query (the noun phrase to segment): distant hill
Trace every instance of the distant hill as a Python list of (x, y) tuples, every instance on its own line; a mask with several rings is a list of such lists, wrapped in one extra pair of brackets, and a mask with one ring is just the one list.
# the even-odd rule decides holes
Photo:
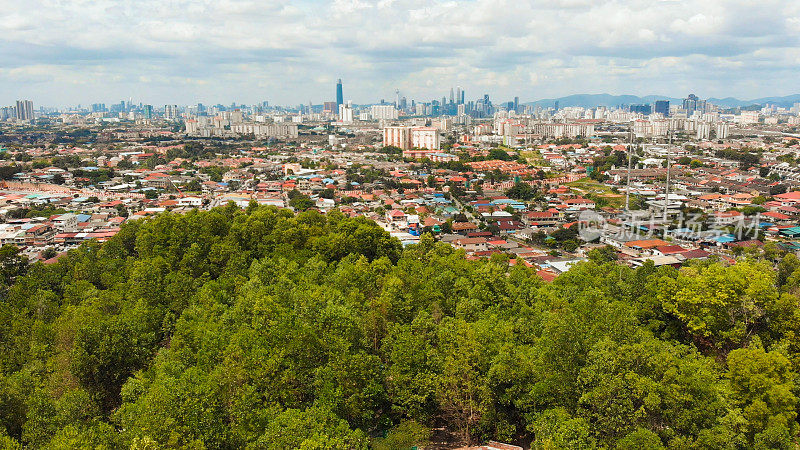
[[(588, 108), (598, 106), (615, 107), (623, 105), (640, 104), (651, 104), (658, 100), (668, 100), (673, 104), (682, 102), (682, 99), (658, 95), (639, 96), (631, 95), (591, 94), (576, 94), (558, 98), (541, 99), (525, 104), (529, 105), (545, 107), (553, 107), (557, 100), (560, 107), (583, 107)], [(795, 103), (800, 102), (800, 93), (781, 97), (766, 97), (749, 100), (741, 100), (733, 97), (721, 98), (708, 98), (710, 102), (723, 108), (734, 108), (755, 105), (775, 104), (782, 107), (790, 107)]]
[(751, 100), (752, 103), (757, 104), (775, 104), (779, 106), (786, 107), (791, 107), (796, 103), (800, 102), (800, 94), (793, 94), (789, 95), (780, 97), (767, 97)]

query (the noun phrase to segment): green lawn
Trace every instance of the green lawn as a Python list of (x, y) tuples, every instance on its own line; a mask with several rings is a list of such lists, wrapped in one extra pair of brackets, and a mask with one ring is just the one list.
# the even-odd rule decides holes
[(603, 198), (609, 206), (620, 208), (624, 203), (624, 193), (614, 193), (609, 186), (586, 177), (582, 179), (566, 184), (573, 193), (590, 198), (596, 201)]

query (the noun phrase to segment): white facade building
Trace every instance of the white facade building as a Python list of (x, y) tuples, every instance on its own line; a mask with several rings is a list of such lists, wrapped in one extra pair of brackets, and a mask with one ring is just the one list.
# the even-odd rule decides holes
[(371, 115), (373, 120), (398, 120), (398, 112), (394, 105), (373, 105), (371, 108)]
[(353, 110), (351, 105), (349, 102), (346, 104), (339, 105), (339, 122), (346, 124), (349, 124), (353, 122)]
[(413, 128), (411, 132), (412, 148), (421, 148), (433, 150), (440, 150), (440, 141), (438, 129), (430, 127)]

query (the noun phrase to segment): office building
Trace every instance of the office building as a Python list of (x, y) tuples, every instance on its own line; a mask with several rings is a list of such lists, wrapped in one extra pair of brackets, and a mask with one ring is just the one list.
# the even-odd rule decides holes
[(142, 110), (142, 115), (144, 119), (148, 120), (152, 119), (153, 115), (153, 109), (152, 105), (143, 105)]
[(698, 111), (702, 113), (706, 112), (707, 102), (698, 98), (695, 94), (690, 94), (687, 98), (683, 100), (683, 109), (686, 111), (687, 117), (691, 117), (694, 112)]
[(340, 79), (339, 78), (336, 87), (336, 104), (337, 108), (343, 104), (343, 91), (342, 80)]
[(178, 109), (177, 105), (165, 105), (165, 109), (164, 118), (167, 120), (174, 120), (178, 118)]
[(338, 106), (336, 102), (324, 102), (323, 107), (323, 112), (326, 113), (334, 114), (338, 113)]
[(34, 116), (33, 109), (33, 105), (32, 101), (28, 100), (17, 100), (16, 103), (15, 113), (18, 120), (24, 120), (26, 121), (33, 120)]
[(666, 100), (656, 100), (654, 110), (655, 113), (663, 115), (664, 117), (668, 117), (670, 113), (670, 102)]

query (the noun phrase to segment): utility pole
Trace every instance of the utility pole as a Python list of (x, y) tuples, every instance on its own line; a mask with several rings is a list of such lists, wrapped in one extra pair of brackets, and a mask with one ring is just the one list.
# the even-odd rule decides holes
[(669, 129), (669, 141), (667, 151), (667, 173), (665, 190), (664, 207), (663, 213), (664, 227), (664, 238), (666, 239), (668, 231), (668, 216), (669, 194), (670, 179), (671, 161), (672, 133)]
[(629, 215), (630, 207), (629, 209), (630, 191), (630, 186), (631, 168), (633, 145), (633, 131), (631, 130), (629, 139), (628, 154), (628, 164), (627, 173), (626, 190), (626, 194), (625, 207), (626, 215)]

